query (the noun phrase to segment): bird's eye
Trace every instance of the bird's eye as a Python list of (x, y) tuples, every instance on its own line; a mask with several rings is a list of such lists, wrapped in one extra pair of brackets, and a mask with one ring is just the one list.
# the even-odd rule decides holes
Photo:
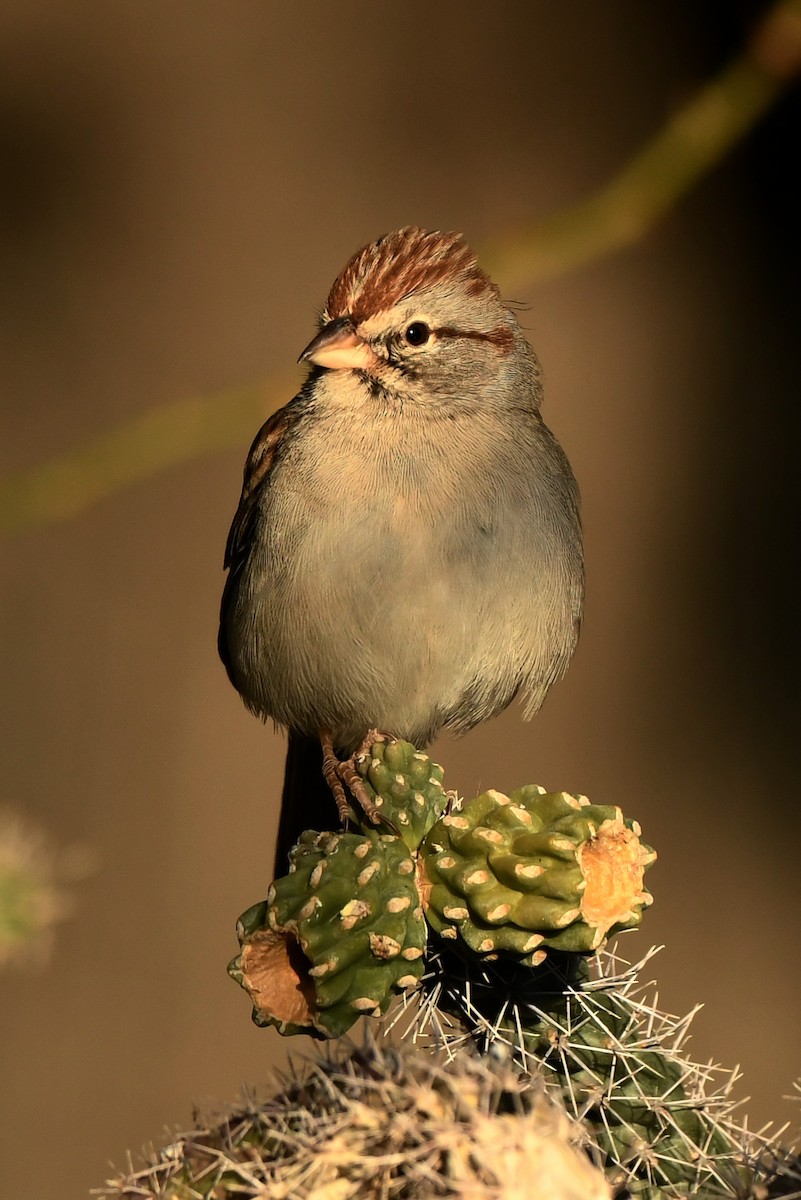
[(415, 321), (406, 328), (404, 336), (406, 341), (409, 345), (417, 347), (425, 344), (429, 339), (431, 335), (431, 329), (423, 322)]

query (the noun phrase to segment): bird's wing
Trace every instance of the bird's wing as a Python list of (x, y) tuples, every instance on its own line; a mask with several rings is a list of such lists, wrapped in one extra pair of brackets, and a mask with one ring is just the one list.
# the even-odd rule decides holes
[(291, 405), (275, 412), (264, 424), (255, 438), (246, 459), (241, 497), (229, 531), (225, 549), (224, 566), (229, 572), (222, 596), (218, 642), (219, 654), (230, 676), (231, 666), (227, 643), (227, 613), (237, 578), (248, 559), (254, 539), (260, 496), (264, 487), (268, 485), (271, 473), (279, 458), (285, 435), (292, 423)]
[(268, 419), (259, 431), (250, 449), (245, 463), (243, 483), (239, 504), (231, 525), (226, 544), (223, 568), (236, 572), (246, 559), (249, 552), (259, 496), (279, 455), (280, 447), (291, 420), (286, 407), (279, 410)]

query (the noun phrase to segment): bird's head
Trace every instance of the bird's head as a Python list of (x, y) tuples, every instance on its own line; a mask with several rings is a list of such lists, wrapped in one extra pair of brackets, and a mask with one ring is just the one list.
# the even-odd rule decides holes
[(326, 369), (362, 372), (373, 387), (407, 398), (458, 395), (464, 399), (487, 392), (493, 381), (506, 374), (511, 359), (536, 372), (535, 361), (512, 311), (503, 303), (499, 290), (477, 263), (476, 256), (460, 234), (407, 227), (374, 241), (357, 252), (334, 282), (321, 317), (319, 332), (298, 359)]

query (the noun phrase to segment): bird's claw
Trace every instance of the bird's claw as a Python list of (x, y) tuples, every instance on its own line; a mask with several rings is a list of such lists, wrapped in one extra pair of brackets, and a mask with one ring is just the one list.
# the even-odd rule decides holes
[(394, 834), (399, 833), (394, 823), (381, 813), (380, 808), (369, 795), (356, 764), (366, 756), (375, 742), (387, 740), (389, 735), (374, 729), (369, 731), (358, 748), (348, 759), (340, 760), (335, 752), (331, 735), (327, 730), (320, 733), (323, 750), (323, 773), (334, 797), (341, 822), (346, 829), (353, 816), (353, 810), (347, 799), (346, 792), (355, 800), (358, 807), (372, 825), (386, 825)]

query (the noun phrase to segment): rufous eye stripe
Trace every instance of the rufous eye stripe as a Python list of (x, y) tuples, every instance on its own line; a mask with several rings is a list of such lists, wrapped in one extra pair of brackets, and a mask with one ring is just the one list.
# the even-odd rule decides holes
[(499, 326), (490, 331), (462, 330), (454, 328), (442, 327), (435, 329), (436, 336), (440, 338), (460, 338), (488, 342), (505, 351), (511, 349), (514, 343), (514, 335), (511, 329), (505, 326)]

